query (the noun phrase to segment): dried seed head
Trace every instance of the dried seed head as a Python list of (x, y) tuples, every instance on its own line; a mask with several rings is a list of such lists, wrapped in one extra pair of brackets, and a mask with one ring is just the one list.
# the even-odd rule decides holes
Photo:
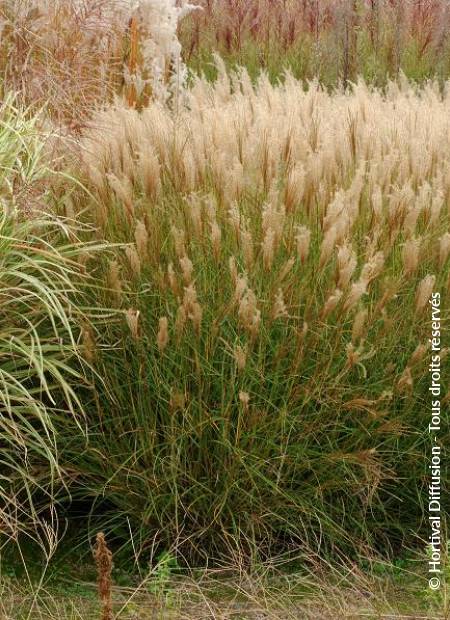
[(442, 207), (444, 203), (444, 194), (439, 188), (433, 196), (430, 209), (430, 226), (435, 225), (439, 219)]
[(141, 263), (138, 252), (135, 245), (125, 247), (125, 253), (127, 257), (133, 276), (137, 278), (140, 276), (141, 270)]
[(247, 410), (249, 405), (250, 400), (250, 396), (247, 392), (241, 391), (239, 393), (239, 399), (242, 404), (244, 408), (244, 410)]
[(363, 267), (361, 273), (360, 280), (364, 282), (368, 285), (370, 283), (379, 276), (382, 271), (384, 264), (384, 255), (382, 251), (379, 251), (372, 257), (369, 260)]
[(125, 207), (127, 216), (130, 220), (134, 214), (133, 191), (132, 186), (130, 181), (126, 176), (120, 179), (112, 173), (108, 173), (107, 175), (108, 182), (111, 188), (116, 195), (123, 203)]
[(183, 279), (186, 284), (190, 284), (192, 280), (193, 266), (192, 262), (186, 255), (179, 259), (179, 261), (183, 276)]
[(360, 280), (352, 284), (344, 305), (344, 311), (346, 312), (352, 309), (359, 303), (361, 299), (367, 292), (367, 282), (363, 280)]
[(329, 260), (333, 252), (337, 239), (337, 227), (333, 225), (325, 234), (322, 241), (321, 248), (321, 252), (319, 262), (319, 268), (322, 269)]
[(416, 313), (422, 312), (429, 300), (432, 294), (435, 285), (436, 277), (433, 275), (427, 275), (421, 281), (418, 286), (416, 293)]
[(402, 255), (403, 262), (405, 271), (405, 276), (408, 276), (414, 273), (417, 269), (419, 264), (420, 246), (420, 239), (411, 238), (406, 241), (403, 246)]
[(272, 318), (275, 320), (281, 318), (285, 318), (289, 316), (285, 303), (283, 293), (281, 289), (278, 289), (275, 299), (274, 305), (272, 311)]
[(307, 260), (309, 253), (310, 244), (311, 236), (311, 231), (307, 227), (303, 226), (298, 226), (296, 230), (296, 234), (295, 238), (297, 247), (297, 253), (300, 260), (303, 264)]
[(248, 282), (246, 274), (236, 276), (234, 296), (234, 303), (238, 303), (242, 298), (246, 291), (248, 287)]
[(228, 211), (229, 221), (237, 237), (239, 237), (240, 233), (241, 218), (239, 209), (238, 204), (234, 202), (230, 207)]
[(412, 354), (408, 363), (408, 366), (413, 366), (421, 361), (424, 357), (430, 345), (426, 344), (419, 344), (416, 348)]
[(411, 372), (411, 369), (407, 366), (400, 377), (397, 383), (397, 388), (399, 392), (407, 392), (411, 390), (413, 386), (413, 380)]
[(259, 329), (261, 314), (257, 306), (257, 301), (254, 292), (249, 288), (247, 288), (242, 296), (240, 300), (238, 311), (239, 318), (244, 328), (253, 335), (256, 335)]
[(403, 224), (403, 228), (406, 234), (410, 236), (414, 235), (417, 226), (417, 222), (422, 209), (420, 205), (414, 205), (410, 207), (405, 216)]
[(116, 295), (116, 296), (120, 297), (122, 293), (122, 284), (120, 276), (120, 272), (119, 263), (115, 260), (109, 261), (108, 283), (109, 287)]
[(175, 325), (175, 329), (178, 339), (180, 339), (185, 327), (187, 319), (187, 314), (185, 306), (182, 304), (178, 307)]
[(321, 318), (324, 319), (333, 312), (336, 307), (341, 299), (343, 294), (340, 289), (336, 289), (328, 298), (325, 303), (322, 310), (321, 314)]
[(253, 266), (254, 258), (253, 245), (253, 241), (251, 233), (247, 226), (242, 228), (240, 238), (242, 249), (243, 254), (246, 267), (249, 269)]
[(346, 345), (346, 349), (347, 363), (348, 367), (351, 368), (360, 361), (360, 357), (361, 357), (359, 350), (355, 349), (353, 343), (349, 343)]
[(172, 291), (175, 295), (178, 295), (180, 291), (176, 275), (172, 263), (169, 263), (167, 271), (167, 275), (169, 283), (169, 285)]
[(349, 244), (345, 244), (339, 247), (337, 254), (337, 258), (338, 280), (337, 284), (338, 288), (344, 290), (349, 283), (357, 265), (357, 260), (355, 252), (354, 252)]
[(304, 166), (301, 164), (297, 164), (291, 168), (286, 179), (286, 185), (284, 197), (284, 202), (287, 212), (292, 212), (296, 206), (300, 204), (303, 198), (305, 189), (305, 177), (306, 175)]
[(264, 234), (270, 229), (274, 230), (275, 243), (278, 244), (283, 235), (284, 226), (286, 214), (284, 206), (282, 205), (277, 206), (278, 197), (276, 191), (270, 201), (263, 209), (262, 218), (262, 230)]
[(270, 228), (266, 232), (264, 238), (262, 246), (263, 254), (263, 262), (265, 270), (269, 270), (271, 269), (274, 257), (275, 245), (275, 231)]
[(159, 330), (157, 336), (157, 343), (159, 351), (163, 352), (167, 346), (169, 340), (168, 325), (168, 321), (167, 317), (161, 317), (159, 320)]
[(247, 360), (247, 354), (246, 350), (241, 347), (240, 345), (236, 345), (233, 353), (236, 364), (239, 371), (243, 371), (245, 368)]
[(153, 150), (151, 145), (147, 144), (145, 146), (145, 153), (141, 154), (138, 160), (138, 172), (141, 184), (147, 196), (152, 199), (156, 198), (159, 192), (161, 183), (159, 162)]
[(376, 220), (382, 219), (383, 208), (383, 204), (382, 191), (378, 184), (374, 189), (372, 193), (371, 200), (371, 204), (373, 213)]
[(279, 276), (279, 281), (282, 282), (291, 271), (295, 264), (295, 258), (291, 256), (286, 262), (281, 269), (278, 278)]
[(148, 257), (148, 234), (147, 229), (144, 222), (138, 219), (135, 230), (135, 241), (137, 249), (139, 256), (142, 260), (146, 260)]
[(112, 611), (111, 588), (111, 576), (113, 565), (111, 552), (108, 548), (106, 543), (105, 536), (102, 532), (99, 532), (96, 537), (96, 544), (94, 550), (94, 556), (97, 568), (97, 576), (99, 596), (102, 604), (102, 611), (101, 620), (112, 620)]
[(198, 335), (200, 332), (202, 319), (203, 315), (203, 311), (202, 308), (198, 302), (197, 302), (192, 305), (191, 312), (189, 313), (189, 317), (191, 320)]
[(202, 222), (202, 205), (197, 196), (193, 195), (188, 201), (190, 218), (192, 223), (195, 234), (200, 237), (202, 234), (203, 227)]
[(197, 297), (197, 293), (193, 284), (191, 284), (187, 287), (185, 287), (184, 292), (183, 305), (185, 309), (187, 318), (191, 320), (195, 328), (198, 333), (200, 332), (201, 323), (202, 319), (202, 309), (198, 301)]
[(84, 357), (89, 364), (91, 364), (95, 361), (97, 350), (95, 339), (92, 329), (88, 325), (82, 329), (82, 345), (83, 349)]
[(127, 310), (125, 315), (127, 323), (133, 338), (138, 341), (139, 337), (139, 319), (140, 311), (131, 308)]
[(448, 231), (440, 238), (439, 243), (439, 266), (442, 268), (445, 264), (450, 254), (450, 234)]

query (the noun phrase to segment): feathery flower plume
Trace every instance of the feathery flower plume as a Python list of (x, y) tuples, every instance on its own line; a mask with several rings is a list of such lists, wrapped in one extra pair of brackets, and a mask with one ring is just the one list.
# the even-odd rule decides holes
[(257, 301), (254, 292), (249, 288), (247, 288), (242, 296), (240, 300), (238, 311), (239, 318), (243, 326), (251, 335), (255, 336), (258, 332), (261, 319), (261, 313), (257, 306)]
[(361, 279), (354, 283), (353, 283), (351, 287), (347, 297), (344, 303), (344, 311), (347, 312), (355, 307), (359, 303), (361, 299), (367, 292), (367, 281)]
[(427, 344), (419, 343), (416, 348), (412, 354), (408, 363), (408, 366), (413, 366), (418, 363), (421, 362), (430, 346)]
[(138, 253), (140, 258), (145, 261), (148, 257), (148, 234), (147, 229), (144, 222), (139, 219), (136, 224), (135, 233), (134, 232), (135, 241)]
[(175, 325), (175, 330), (178, 339), (180, 339), (185, 327), (187, 320), (187, 311), (183, 303), (178, 307)]
[(379, 276), (382, 271), (384, 264), (384, 253), (381, 251), (379, 251), (364, 264), (361, 273), (360, 280), (364, 282), (368, 285), (375, 279)]
[(168, 265), (167, 272), (167, 276), (170, 288), (174, 294), (178, 296), (180, 289), (176, 275), (173, 266), (174, 265), (170, 262)]
[(263, 262), (265, 270), (268, 271), (271, 269), (274, 257), (275, 243), (275, 232), (271, 227), (266, 231), (262, 245), (263, 257)]
[(239, 345), (236, 345), (233, 353), (236, 364), (239, 371), (243, 371), (245, 368), (247, 361), (247, 351)]
[(116, 297), (120, 299), (122, 292), (122, 284), (120, 276), (120, 270), (119, 263), (115, 260), (109, 261), (108, 281), (108, 285), (111, 290), (115, 293)]
[(331, 314), (337, 306), (343, 295), (342, 290), (336, 289), (328, 298), (323, 306), (321, 314), (322, 319), (328, 318), (326, 317)]
[(133, 338), (137, 341), (139, 338), (139, 321), (140, 311), (130, 308), (125, 313), (127, 323)]
[(179, 259), (180, 266), (182, 271), (183, 279), (185, 283), (186, 284), (190, 284), (192, 280), (193, 268), (193, 263), (186, 255)]
[(202, 234), (203, 227), (202, 216), (202, 205), (197, 196), (194, 195), (189, 198), (188, 202), (189, 208), (189, 213), (192, 224), (195, 233), (199, 238)]
[(183, 305), (185, 309), (187, 318), (191, 320), (197, 332), (199, 333), (201, 325), (202, 317), (202, 309), (198, 301), (197, 297), (197, 293), (193, 284), (191, 284), (184, 289)]
[(239, 394), (239, 399), (244, 408), (244, 410), (248, 410), (250, 400), (250, 396), (247, 392), (243, 391), (240, 391)]
[(280, 282), (282, 282), (292, 270), (295, 264), (296, 260), (294, 257), (290, 257), (285, 263), (281, 269), (278, 277)]
[(410, 238), (404, 243), (402, 252), (402, 256), (405, 272), (405, 276), (409, 276), (414, 273), (417, 269), (419, 264), (420, 244), (421, 243), (420, 239)]
[(275, 320), (281, 318), (285, 318), (289, 316), (289, 314), (285, 304), (283, 293), (280, 287), (277, 292), (272, 312), (272, 318)]
[(307, 260), (309, 253), (310, 244), (311, 236), (311, 231), (305, 226), (297, 226), (296, 230), (296, 234), (295, 238), (297, 247), (297, 253), (300, 260), (303, 264)]
[(143, 67), (139, 69), (135, 67), (124, 67), (124, 76), (126, 84), (134, 87), (137, 96), (141, 95), (143, 90), (146, 86), (150, 87), (153, 98), (161, 102), (166, 102), (172, 97), (179, 97), (185, 86), (187, 75), (187, 70), (182, 60), (180, 43), (177, 36), (178, 23), (185, 16), (194, 10), (201, 8), (188, 3), (184, 0), (179, 4), (174, 0), (135, 0), (129, 3), (131, 9), (129, 17), (138, 27), (140, 38), (140, 50), (143, 60)]
[(236, 202), (233, 202), (231, 206), (229, 207), (228, 212), (228, 216), (229, 222), (235, 233), (237, 238), (239, 238), (241, 225), (241, 217), (238, 205)]
[(321, 248), (321, 252), (319, 262), (319, 269), (322, 269), (329, 260), (333, 252), (337, 239), (337, 228), (338, 227), (334, 226), (327, 231), (324, 236), (322, 241)]
[(169, 340), (168, 325), (168, 321), (167, 317), (161, 317), (159, 320), (159, 328), (157, 336), (157, 343), (159, 351), (163, 352), (167, 346)]
[(119, 179), (116, 175), (112, 173), (108, 173), (106, 176), (108, 180), (109, 185), (116, 195), (123, 203), (126, 209), (126, 215), (130, 221), (134, 215), (133, 192), (132, 186), (130, 180), (126, 177)]
[(220, 256), (221, 248), (221, 236), (222, 238), (221, 230), (216, 220), (213, 220), (210, 224), (210, 235), (215, 259), (218, 260)]
[(138, 177), (147, 197), (153, 200), (156, 199), (159, 194), (161, 186), (161, 175), (160, 164), (151, 144), (148, 143), (143, 146), (143, 151), (138, 158), (137, 167)]
[(133, 276), (137, 278), (140, 276), (141, 270), (141, 263), (139, 255), (135, 245), (130, 245), (125, 248), (125, 253), (129, 263)]
[(450, 232), (446, 232), (439, 240), (439, 266), (442, 268), (445, 264), (450, 254)]
[(253, 242), (251, 233), (247, 225), (244, 225), (241, 230), (240, 238), (245, 264), (248, 270), (253, 266), (254, 259)]
[(356, 254), (348, 243), (339, 247), (337, 254), (337, 260), (338, 278), (337, 285), (339, 289), (344, 290), (350, 282), (357, 265), (357, 261)]
[(305, 178), (306, 174), (303, 164), (295, 164), (289, 171), (286, 180), (286, 184), (284, 198), (284, 204), (288, 213), (293, 211), (295, 207), (300, 204), (303, 198), (305, 189)]
[(404, 370), (397, 383), (397, 388), (399, 392), (407, 392), (411, 390), (413, 386), (413, 380), (412, 376), (411, 369), (407, 366)]
[(431, 296), (434, 289), (436, 278), (434, 275), (429, 274), (422, 279), (418, 286), (416, 293), (416, 313), (422, 312), (429, 300)]

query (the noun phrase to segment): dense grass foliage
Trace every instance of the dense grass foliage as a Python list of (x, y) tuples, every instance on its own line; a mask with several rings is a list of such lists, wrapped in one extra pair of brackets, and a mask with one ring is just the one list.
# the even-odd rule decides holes
[[(186, 108), (175, 113), (155, 105), (140, 113), (120, 107), (97, 115), (82, 141), (85, 175), (95, 201), (90, 204), (101, 238), (125, 245), (107, 265), (91, 264), (96, 279), (107, 287), (92, 303), (117, 309), (118, 318), (91, 335), (89, 354), (102, 381), (97, 381), (97, 403), (86, 404), (89, 440), (81, 451), (75, 425), (68, 417), (59, 432), (58, 454), (76, 472), (73, 493), (108, 512), (108, 526), (119, 535), (132, 528), (136, 549), (177, 542), (187, 554), (217, 554), (236, 545), (242, 549), (287, 547), (295, 541), (320, 549), (351, 548), (369, 544), (395, 548), (421, 534), (427, 463), (429, 299), (433, 291), (448, 295), (450, 241), (448, 203), (448, 95), (442, 96), (433, 85), (422, 91), (391, 83), (386, 96), (361, 84), (351, 92), (328, 93), (313, 85), (306, 91), (291, 77), (283, 87), (272, 87), (264, 77), (254, 89), (245, 72), (230, 80), (224, 71), (214, 86), (199, 79), (191, 91)], [(443, 369), (448, 369), (447, 348), (442, 353)], [(443, 319), (448, 322), (448, 308), (443, 305)]]
[(10, 99), (0, 107), (0, 174), (1, 182), (0, 219), (0, 509), (2, 534), (15, 538), (23, 527), (38, 525), (40, 507), (52, 503), (55, 480), (63, 485), (67, 472), (62, 472), (58, 458), (55, 428), (70, 417), (79, 433), (83, 437), (83, 409), (80, 400), (84, 381), (77, 341), (89, 321), (77, 303), (81, 284), (85, 286), (88, 279), (83, 266), (86, 253), (94, 251), (94, 244), (77, 242), (75, 224), (41, 212), (46, 203), (47, 187), (52, 176), (45, 159), (46, 142), (49, 138), (38, 131), (36, 118), (30, 120), (29, 112), (18, 109)]
[(196, 71), (214, 75), (212, 57), (218, 53), (231, 66), (244, 65), (255, 78), (262, 68), (276, 81), (287, 67), (299, 78), (306, 79), (319, 78), (326, 86), (354, 80), (359, 76), (381, 85), (402, 71), (411, 79), (420, 80), (429, 77), (448, 78), (450, 69), (448, 38), (450, 15), (448, 3), (444, 0), (263, 0), (197, 0), (203, 10), (194, 12), (180, 26), (180, 36), (189, 65)]
[[(3, 2), (1, 9), (0, 72), (3, 103), (0, 109), (0, 527), (12, 539), (28, 524), (44, 531), (53, 550), (58, 516), (90, 518), (139, 560), (170, 549), (180, 562), (209, 561), (226, 555), (247, 560), (301, 548), (337, 558), (342, 552), (395, 555), (401, 547), (428, 540), (423, 505), (429, 478), (428, 464), (430, 296), (440, 293), (443, 332), (448, 325), (450, 277), (450, 113), (447, 4), (440, 2), (202, 2), (202, 12), (174, 2), (144, 2), (135, 6), (122, 0)], [(443, 406), (449, 403), (449, 348), (441, 350)], [(15, 90), (17, 102), (47, 103), (45, 117), (14, 104), (8, 93)], [(188, 81), (185, 62), (194, 72)]]

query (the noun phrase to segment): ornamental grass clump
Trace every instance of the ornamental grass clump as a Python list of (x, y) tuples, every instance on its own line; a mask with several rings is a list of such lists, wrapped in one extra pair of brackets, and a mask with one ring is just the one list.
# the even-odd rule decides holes
[(180, 38), (188, 65), (198, 71), (213, 75), (214, 71), (210, 64), (214, 54), (219, 53), (229, 66), (245, 65), (254, 78), (262, 68), (267, 70), (272, 78), (277, 79), (287, 67), (299, 78), (307, 79), (318, 78), (328, 85), (340, 83), (346, 84), (360, 75), (380, 85), (402, 71), (411, 78), (420, 80), (434, 76), (445, 80), (449, 73), (448, 52), (448, 35), (450, 24), (450, 12), (447, 0), (418, 1), (414, 0), (284, 0), (280, 3), (269, 0), (199, 0), (195, 1), (203, 10), (192, 13), (180, 26)]
[[(87, 260), (98, 244), (94, 242), (81, 242), (77, 236), (83, 230), (71, 220), (50, 214), (49, 185), (56, 173), (50, 173), (50, 163), (46, 156), (46, 141), (51, 137), (39, 131), (38, 119), (30, 116), (30, 111), (23, 110), (10, 99), (0, 106), (0, 451), (0, 530), (2, 535), (17, 540), (20, 532), (27, 532), (38, 541), (37, 529), (48, 526), (40, 521), (43, 509), (52, 508), (56, 489), (66, 487), (67, 462), (61, 463), (58, 456), (57, 427), (70, 419), (76, 433), (83, 438), (85, 431), (82, 393), (87, 387), (84, 348), (92, 329), (89, 314), (82, 309), (82, 289), (90, 282), (86, 270)], [(93, 359), (94, 345), (91, 341), (89, 348)], [(54, 513), (46, 511), (47, 518)]]
[(106, 528), (125, 538), (132, 529), (136, 553), (144, 552), (157, 542), (166, 547), (176, 542), (183, 557), (216, 556), (236, 545), (247, 553), (256, 546), (265, 551), (302, 544), (325, 550), (387, 544), (391, 550), (412, 539), (423, 527), (421, 494), (426, 469), (428, 301), (433, 291), (448, 293), (450, 267), (448, 247), (450, 177), (448, 173), (449, 96), (432, 83), (420, 90), (405, 81), (389, 83), (384, 93), (360, 81), (351, 91), (328, 92), (312, 82), (307, 89), (291, 76), (276, 87), (263, 75), (254, 86), (245, 71), (229, 76), (221, 66), (216, 84), (197, 78), (178, 112), (156, 104), (139, 112), (118, 106), (98, 114), (82, 138), (83, 179), (92, 194), (90, 213), (99, 237), (117, 244), (114, 258), (95, 273), (106, 285), (100, 300), (119, 314), (98, 334), (100, 349), (95, 361), (97, 398), (86, 405), (88, 441), (74, 456), (66, 437), (77, 431), (70, 417), (63, 423), (58, 449), (73, 467), (76, 496), (93, 502)]
[(0, 94), (17, 93), (26, 105), (46, 106), (46, 111), (54, 123), (66, 133), (78, 133), (94, 109), (121, 97), (132, 107), (153, 100), (178, 102), (186, 83), (188, 74), (177, 35), (178, 24), (187, 15), (200, 7), (171, 0), (3, 0), (0, 6)]

